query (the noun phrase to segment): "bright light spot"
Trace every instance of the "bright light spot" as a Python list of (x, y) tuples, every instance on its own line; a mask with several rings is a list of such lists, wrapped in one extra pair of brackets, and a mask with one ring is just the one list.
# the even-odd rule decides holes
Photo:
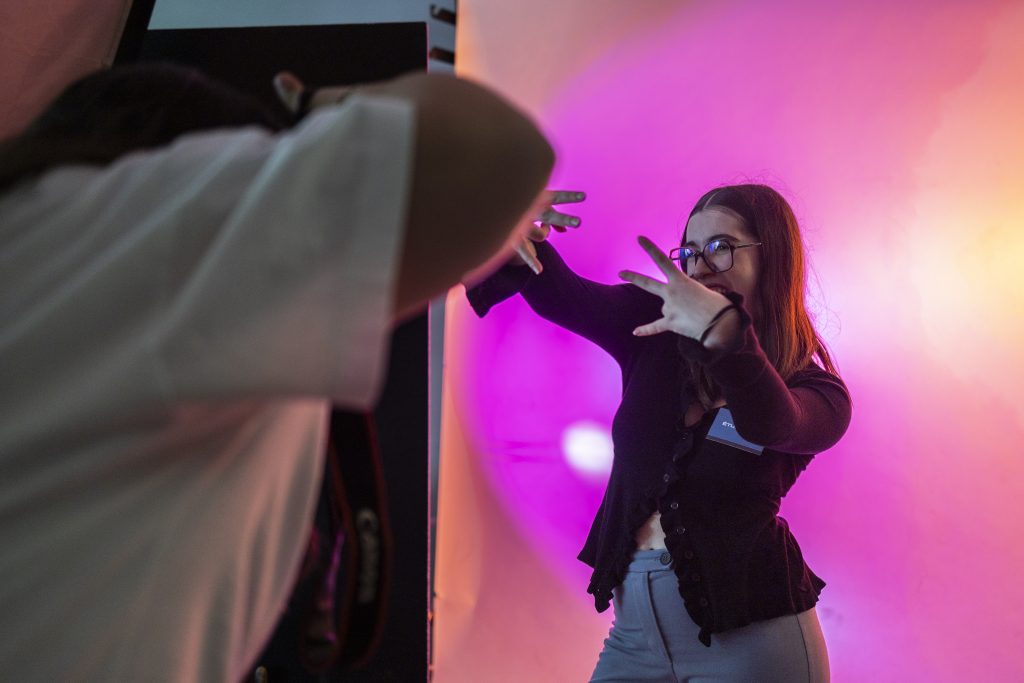
[(577, 472), (589, 478), (604, 478), (610, 473), (613, 457), (613, 446), (610, 433), (606, 426), (593, 422), (578, 422), (566, 428), (562, 436), (562, 450), (569, 465)]

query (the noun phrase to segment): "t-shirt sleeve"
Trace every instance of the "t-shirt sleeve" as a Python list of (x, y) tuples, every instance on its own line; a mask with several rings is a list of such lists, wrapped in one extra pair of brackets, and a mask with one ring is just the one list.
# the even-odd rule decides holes
[(5, 328), (0, 345), (9, 360), (7, 381), (32, 397), (47, 401), (62, 414), (87, 416), (145, 410), (190, 401), (317, 397), (358, 409), (374, 404), (385, 374), (395, 286), (413, 169), (415, 110), (409, 102), (392, 98), (353, 95), (345, 104), (313, 114), (297, 128), (277, 136), (256, 128), (211, 131), (185, 136), (166, 148), (130, 154), (105, 167), (63, 167), (16, 189), (2, 199), (4, 251), (0, 255), (7, 286), (0, 303), (6, 319), (18, 322)]
[(195, 242), (178, 245), (175, 254), (195, 257), (176, 264), (176, 271), (190, 274), (186, 280), (175, 285), (165, 323), (153, 340), (172, 396), (209, 397), (227, 393), (324, 395), (343, 405), (366, 408), (376, 400), (385, 370), (396, 276), (411, 181), (414, 127), (413, 106), (398, 100), (355, 96), (342, 107), (315, 114), (295, 132), (279, 137), (214, 235), (199, 236), (202, 249)]

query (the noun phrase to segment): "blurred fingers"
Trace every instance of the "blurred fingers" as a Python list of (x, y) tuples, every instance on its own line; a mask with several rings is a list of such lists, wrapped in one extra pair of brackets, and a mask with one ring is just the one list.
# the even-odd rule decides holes
[(557, 228), (561, 227), (578, 227), (580, 224), (580, 220), (578, 217), (563, 213), (552, 208), (548, 208), (542, 213), (538, 219), (540, 222), (549, 224)]
[(537, 257), (535, 248), (532, 242), (528, 239), (523, 239), (516, 243), (515, 250), (517, 254), (535, 274), (541, 274), (543, 267)]

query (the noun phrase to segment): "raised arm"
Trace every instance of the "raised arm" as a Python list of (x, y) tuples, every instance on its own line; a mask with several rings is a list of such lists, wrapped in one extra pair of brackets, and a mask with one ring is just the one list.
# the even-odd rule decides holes
[(542, 317), (599, 345), (621, 363), (634, 339), (631, 329), (655, 313), (661, 304), (658, 299), (631, 285), (612, 285), (602, 284), (579, 276), (568, 267), (551, 244), (545, 241), (536, 244), (537, 257), (543, 267), (541, 274), (534, 274), (526, 265), (506, 265), (490, 277), (467, 290), (467, 296), (477, 315), (483, 317), (493, 306), (518, 293)]

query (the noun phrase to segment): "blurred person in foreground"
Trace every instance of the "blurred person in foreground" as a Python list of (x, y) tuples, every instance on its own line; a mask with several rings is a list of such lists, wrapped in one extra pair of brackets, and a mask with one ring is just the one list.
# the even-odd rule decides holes
[(325, 430), (330, 405), (370, 409), (382, 384), (390, 328), (473, 271), (508, 254), (527, 216), (536, 211), (554, 157), (532, 122), (488, 90), (456, 78), (418, 75), (357, 89), (340, 104), (321, 107), (290, 131), (258, 102), (194, 71), (164, 64), (103, 70), (73, 83), (23, 133), (0, 144), (0, 406), (0, 671), (6, 680), (237, 680), (246, 672), (271, 632), (291, 589), (308, 537), (323, 468)]

